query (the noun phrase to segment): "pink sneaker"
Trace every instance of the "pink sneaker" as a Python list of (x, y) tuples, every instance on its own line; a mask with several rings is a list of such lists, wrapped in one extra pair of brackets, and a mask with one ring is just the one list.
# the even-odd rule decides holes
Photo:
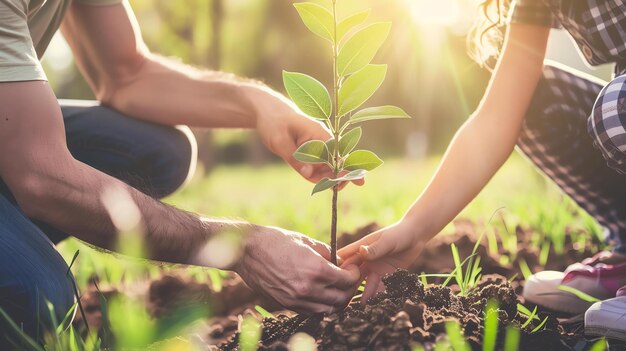
[(626, 285), (626, 263), (611, 265), (600, 264), (593, 266), (577, 263), (569, 267), (565, 272), (545, 271), (534, 274), (527, 280), (523, 292), (523, 297), (530, 302), (559, 312), (575, 314), (580, 314), (586, 311), (593, 303), (578, 296), (575, 292), (580, 292), (600, 300), (605, 300), (614, 297), (619, 289)]
[(589, 308), (585, 314), (585, 335), (605, 337), (609, 339), (614, 339), (626, 341), (626, 286), (623, 287), (617, 291), (616, 297), (608, 300), (595, 303)]

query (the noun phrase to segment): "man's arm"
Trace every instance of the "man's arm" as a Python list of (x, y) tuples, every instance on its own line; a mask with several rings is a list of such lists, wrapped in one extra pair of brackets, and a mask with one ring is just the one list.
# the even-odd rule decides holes
[(323, 165), (302, 164), (291, 156), (298, 146), (309, 140), (316, 139), (325, 140), (331, 137), (321, 124), (305, 116), (285, 97), (261, 84), (238, 79), (232, 75), (219, 72), (203, 71), (151, 53), (146, 47), (132, 10), (127, 2), (108, 6), (91, 6), (74, 1), (63, 23), (62, 30), (75, 55), (79, 67), (100, 101), (132, 117), (167, 125), (185, 124), (194, 127), (256, 128), (264, 145), (287, 162), (306, 179), (314, 182), (331, 175), (331, 170)]
[(215, 232), (221, 224), (205, 223), (197, 217), (167, 206), (143, 194), (120, 181), (74, 159), (67, 149), (61, 114), (55, 97), (46, 82), (41, 81), (0, 83), (0, 146), (3, 151), (0, 155), (0, 175), (14, 194), (21, 208), (31, 217), (52, 224), (59, 229), (76, 236), (83, 240), (106, 249), (113, 249), (116, 241), (116, 230), (102, 202), (101, 195), (108, 189), (125, 189), (140, 209), (146, 229), (146, 242), (149, 258), (180, 263), (191, 263), (195, 250)]
[(182, 124), (201, 127), (255, 128), (256, 111), (249, 94), (253, 92), (262, 92), (267, 90), (260, 85), (239, 80), (233, 76), (218, 72), (203, 71), (151, 53), (144, 43), (135, 17), (128, 2), (107, 6), (95, 6), (73, 2), (62, 24), (61, 29), (75, 56), (78, 66), (92, 88), (98, 100), (131, 116), (167, 125)]
[(206, 254), (208, 241), (217, 233), (233, 230), (242, 235), (242, 256), (231, 265), (221, 268), (237, 270), (250, 285), (260, 288), (287, 307), (301, 311), (328, 311), (347, 302), (352, 295), (359, 278), (358, 269), (343, 270), (333, 266), (326, 260), (329, 252), (326, 246), (301, 235), (276, 228), (262, 227), (249, 224), (206, 219), (168, 206), (143, 194), (112, 177), (74, 159), (67, 148), (61, 113), (56, 99), (46, 81), (29, 81), (0, 84), (0, 178), (8, 185), (19, 205), (28, 216), (48, 223), (89, 243), (111, 250), (116, 249), (117, 231), (109, 213), (103, 203), (103, 195), (110, 189), (123, 189), (129, 194), (139, 210), (145, 230), (142, 239), (144, 245), (146, 258), (169, 262), (210, 266), (215, 265)]

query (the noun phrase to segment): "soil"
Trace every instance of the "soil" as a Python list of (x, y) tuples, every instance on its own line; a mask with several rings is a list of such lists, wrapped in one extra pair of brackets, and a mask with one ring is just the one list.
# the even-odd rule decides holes
[[(409, 350), (412, 344), (422, 344), (428, 351), (445, 333), (445, 323), (450, 320), (459, 324), (473, 349), (480, 349), (484, 309), (487, 299), (496, 299), (499, 303), (500, 330), (509, 325), (521, 326), (526, 318), (516, 313), (516, 303), (524, 301), (518, 296), (523, 286), (520, 262), (525, 261), (533, 272), (543, 269), (539, 263), (540, 249), (531, 242), (533, 231), (519, 227), (515, 228), (519, 250), (515, 253), (508, 252), (498, 240), (498, 252), (490, 255), (485, 237), (477, 249), (484, 275), (478, 285), (465, 297), (456, 296), (456, 288), (430, 284), (425, 288), (417, 274), (451, 272), (454, 267), (449, 244), (456, 243), (462, 257), (469, 257), (482, 228), (469, 221), (455, 221), (455, 234), (441, 235), (429, 243), (413, 266), (385, 277), (386, 291), (380, 293), (362, 306), (356, 297), (344, 312), (330, 315), (298, 315), (288, 311), (282, 311), (276, 303), (255, 293), (234, 273), (223, 280), (221, 291), (215, 291), (210, 284), (198, 282), (181, 272), (165, 274), (156, 280), (148, 282), (145, 291), (146, 308), (155, 319), (164, 318), (187, 305), (205, 304), (211, 306), (211, 316), (201, 334), (201, 339), (208, 345), (220, 345), (222, 350), (237, 350), (236, 334), (243, 314), (253, 313), (260, 318), (253, 306), (260, 305), (278, 317), (272, 319), (264, 318), (261, 350), (287, 350), (286, 343), (292, 335), (298, 332), (305, 332), (317, 340), (320, 350)], [(537, 324), (533, 321), (522, 333), (520, 350), (584, 350), (589, 345), (582, 335), (582, 321), (567, 322), (543, 311), (540, 318), (549, 317), (545, 329), (536, 333), (529, 333)], [(599, 250), (600, 243), (591, 239), (582, 248), (572, 241), (572, 234), (567, 231), (564, 251), (558, 253), (551, 248), (545, 269), (562, 270), (571, 264), (593, 255)], [(82, 296), (87, 321), (92, 329), (99, 329), (101, 325), (99, 292), (90, 287)], [(350, 233), (344, 233), (339, 239), (339, 248), (380, 228), (373, 223)], [(499, 332), (498, 342), (501, 347), (504, 332)], [(114, 289), (108, 289), (107, 294), (120, 293)], [(507, 263), (502, 257), (514, 257)], [(429, 279), (429, 283), (438, 283), (435, 279)], [(75, 323), (84, 323), (79, 317)], [(516, 277), (509, 283), (506, 279)]]
[[(435, 342), (446, 335), (446, 322), (456, 322), (461, 328), (472, 349), (481, 349), (485, 308), (488, 300), (498, 300), (499, 336), (497, 343), (500, 349), (504, 344), (505, 327), (513, 325), (520, 328), (527, 318), (516, 313), (518, 300), (513, 287), (504, 277), (497, 275), (487, 275), (465, 296), (456, 296), (450, 288), (437, 285), (424, 287), (418, 275), (404, 270), (400, 270), (383, 278), (387, 290), (377, 294), (364, 305), (355, 300), (344, 312), (330, 315), (292, 316), (282, 315), (276, 318), (264, 318), (260, 350), (287, 350), (286, 344), (292, 335), (299, 332), (307, 333), (317, 340), (320, 350), (411, 350), (413, 345), (421, 344), (426, 350), (433, 349)], [(547, 316), (548, 320), (544, 329), (535, 333), (530, 332), (540, 321), (534, 321), (522, 330), (520, 350), (570, 350), (569, 342), (575, 344), (581, 336), (567, 332), (553, 316)], [(237, 350), (236, 336), (220, 348), (223, 350)]]

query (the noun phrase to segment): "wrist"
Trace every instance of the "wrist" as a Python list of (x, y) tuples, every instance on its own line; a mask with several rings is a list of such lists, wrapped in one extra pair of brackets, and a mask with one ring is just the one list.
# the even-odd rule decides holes
[(204, 240), (197, 250), (191, 263), (195, 265), (235, 271), (240, 267), (245, 256), (247, 255), (249, 238), (254, 231), (255, 226), (246, 222), (240, 221), (218, 220), (207, 218), (200, 218)]
[(430, 226), (432, 221), (425, 217), (414, 211), (408, 211), (399, 222), (398, 225), (406, 229), (403, 231), (408, 233), (412, 236), (411, 241), (416, 245), (423, 244), (429, 241), (435, 234)]
[(291, 101), (281, 94), (265, 86), (254, 84), (247, 84), (242, 87), (242, 90), (253, 110), (254, 120), (256, 126), (261, 122), (269, 117), (274, 118), (278, 116), (282, 117), (296, 114), (295, 107)]
[(261, 231), (263, 227), (258, 225), (250, 224), (246, 224), (245, 229), (240, 231), (239, 244), (239, 254), (237, 258), (230, 269), (232, 271), (240, 275), (244, 274), (246, 265), (246, 261), (252, 256), (252, 253), (258, 246), (257, 242), (258, 236)]

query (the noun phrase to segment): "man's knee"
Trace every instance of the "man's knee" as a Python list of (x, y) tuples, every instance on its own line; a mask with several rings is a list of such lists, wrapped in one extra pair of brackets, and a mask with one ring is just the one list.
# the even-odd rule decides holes
[(184, 125), (168, 130), (165, 137), (161, 140), (156, 141), (158, 144), (156, 152), (158, 156), (157, 166), (153, 169), (154, 173), (151, 178), (152, 196), (159, 198), (164, 197), (174, 192), (182, 186), (193, 174), (195, 170), (197, 155), (197, 146), (196, 141), (190, 129)]
[(187, 127), (172, 127), (144, 121), (127, 116), (109, 107), (97, 105), (92, 107), (67, 106), (63, 107), (69, 149), (77, 159), (117, 178), (151, 196), (160, 198), (172, 193), (182, 185), (195, 168), (197, 146), (192, 133)]
[(626, 74), (615, 78), (602, 89), (595, 103), (591, 114), (588, 119), (588, 131), (593, 141), (595, 147), (599, 149), (606, 160), (608, 166), (621, 173), (626, 175)]

